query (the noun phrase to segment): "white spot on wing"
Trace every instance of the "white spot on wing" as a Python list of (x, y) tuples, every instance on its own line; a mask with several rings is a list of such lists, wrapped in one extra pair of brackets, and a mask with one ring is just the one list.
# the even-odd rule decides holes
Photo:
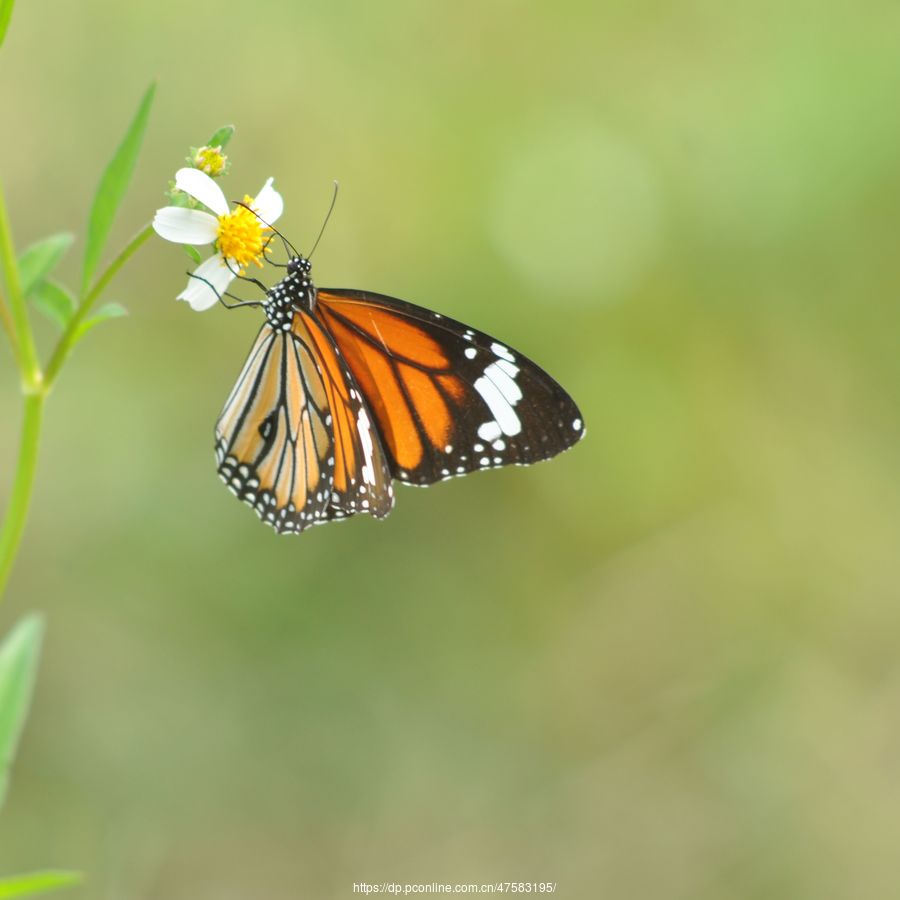
[(497, 342), (493, 342), (491, 345), (491, 349), (497, 356), (510, 362), (514, 362), (515, 358), (507, 347)]
[(494, 364), (504, 371), (511, 378), (515, 378), (519, 371), (519, 367), (505, 359), (500, 359)]
[[(494, 381), (486, 376), (482, 376), (475, 381), (474, 387), (483, 398), (501, 431), (508, 436), (513, 436), (521, 432), (521, 423), (510, 402)], [(520, 399), (521, 395), (517, 385), (503, 373), (503, 376), (517, 393)]]
[(485, 369), (485, 374), (496, 386), (506, 401), (513, 407), (523, 396), (521, 390), (515, 381), (504, 369), (500, 368), (501, 363), (493, 363)]
[(362, 469), (363, 480), (371, 484), (375, 484), (375, 477), (373, 461), (374, 446), (372, 437), (371, 428), (367, 413), (364, 407), (360, 407), (357, 419), (357, 426), (361, 441), (365, 459), (365, 463)]
[(503, 433), (498, 423), (494, 421), (490, 421), (479, 426), (478, 431), (478, 436), (483, 440), (487, 442), (495, 441)]

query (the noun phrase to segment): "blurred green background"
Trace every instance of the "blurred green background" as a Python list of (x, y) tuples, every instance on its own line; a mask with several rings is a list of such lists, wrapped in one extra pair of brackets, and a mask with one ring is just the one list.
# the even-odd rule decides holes
[[(149, 219), (187, 150), (225, 122), (236, 122), (228, 196), (254, 193), (270, 174), (287, 199), (283, 230), (308, 249), (339, 178), (342, 196), (314, 261), (318, 284), (375, 289), (429, 306), (496, 335), (548, 367), (582, 405), (589, 436), (554, 463), (473, 476), (423, 491), (403, 489), (387, 523), (363, 519), (278, 538), (226, 492), (214, 473), (212, 427), (257, 329), (257, 312), (195, 314), (175, 301), (188, 260), (176, 247), (154, 240), (120, 276), (109, 295), (132, 311), (82, 344), (50, 403), (33, 511), (0, 629), (28, 610), (44, 610), (50, 624), (35, 704), (0, 825), (0, 872), (50, 865), (85, 869), (89, 881), (68, 897), (137, 900), (351, 897), (353, 881), (556, 881), (562, 898), (799, 898), (892, 896), (897, 889), (900, 830), (900, 482), (900, 304), (900, 8), (895, 2), (523, 2), (237, 3), (19, 1), (0, 61), (0, 167), (20, 247), (50, 232), (82, 228), (100, 172), (152, 76), (160, 86), (136, 179), (118, 218), (111, 251)], [(7, 497), (20, 411), (6, 347), (0, 353), (0, 499)], [(75, 279), (81, 243), (61, 270)]]

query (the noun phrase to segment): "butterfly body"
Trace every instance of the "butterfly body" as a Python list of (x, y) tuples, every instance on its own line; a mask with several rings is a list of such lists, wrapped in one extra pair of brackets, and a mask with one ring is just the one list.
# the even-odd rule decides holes
[(295, 533), (315, 524), (365, 512), (382, 519), (394, 505), (392, 479), (420, 486), (478, 470), (512, 464), (525, 465), (552, 457), (578, 441), (585, 433), (581, 415), (571, 397), (537, 365), (491, 337), (441, 314), (386, 296), (358, 290), (314, 288), (308, 259), (296, 255), (288, 261), (286, 277), (268, 291), (263, 305), (266, 321), (216, 425), (216, 450), (219, 475), (233, 493), (280, 533)]
[(267, 321), (273, 329), (287, 331), (291, 328), (296, 311), (311, 312), (315, 301), (315, 288), (310, 278), (310, 262), (302, 257), (296, 257), (289, 262), (286, 276), (267, 292), (267, 296), (263, 306)]

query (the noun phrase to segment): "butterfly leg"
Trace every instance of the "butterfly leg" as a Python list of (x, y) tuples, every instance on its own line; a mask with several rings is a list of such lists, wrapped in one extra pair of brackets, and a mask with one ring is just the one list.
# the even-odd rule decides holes
[[(194, 273), (188, 272), (187, 274), (190, 278), (194, 278), (203, 282), (216, 294), (220, 303), (228, 309), (238, 308), (243, 306), (260, 307), (264, 304), (258, 301), (245, 301), (227, 291), (223, 293), (219, 293), (211, 282), (207, 279)], [(224, 298), (227, 297), (238, 302), (231, 304), (226, 303)]]
[[(267, 256), (265, 256), (269, 251), (269, 246), (276, 236), (275, 234), (271, 234), (267, 238), (264, 245), (264, 258), (267, 263), (273, 266), (281, 268), (288, 268), (288, 263), (278, 263), (274, 261)], [(285, 249), (287, 252), (287, 245), (282, 236), (282, 241), (285, 245)], [(289, 251), (287, 256), (290, 256)]]
[(235, 271), (231, 266), (230, 261), (226, 259), (225, 264), (236, 278), (252, 283), (259, 287), (264, 293), (268, 294), (268, 288), (257, 278), (245, 275), (239, 271)]

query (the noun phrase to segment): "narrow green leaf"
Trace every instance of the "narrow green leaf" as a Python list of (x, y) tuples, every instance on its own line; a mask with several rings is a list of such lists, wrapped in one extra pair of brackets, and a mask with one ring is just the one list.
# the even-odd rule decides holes
[(14, 0), (0, 0), (0, 45), (1, 47), (11, 18), (14, 2)]
[(0, 879), (0, 900), (30, 896), (45, 892), (76, 885), (82, 881), (81, 873), (70, 871), (59, 871), (51, 870), (31, 873)]
[(217, 130), (209, 140), (207, 146), (213, 147), (220, 146), (223, 150), (235, 132), (235, 126), (231, 125), (227, 125)]
[(0, 807), (5, 796), (9, 778), (9, 773), (17, 744), (23, 728), (31, 698), (39, 654), (43, 625), (40, 617), (32, 615), (20, 621), (0, 645)]
[(23, 294), (27, 296), (41, 280), (48, 276), (58, 264), (74, 240), (74, 236), (69, 233), (60, 233), (43, 239), (31, 245), (22, 252), (18, 260)]
[(47, 279), (40, 282), (32, 291), (31, 299), (36, 308), (45, 316), (63, 329), (67, 326), (76, 306), (74, 297), (64, 286), (52, 280)]
[(124, 138), (104, 172), (97, 190), (89, 219), (82, 283), (82, 296), (86, 295), (98, 264), (116, 213), (129, 184), (143, 139), (155, 90), (155, 82), (146, 91)]
[(202, 261), (202, 258), (198, 250), (193, 246), (184, 244), (185, 245), (181, 245), (187, 254), (194, 262), (194, 263), (199, 265)]
[(76, 342), (82, 339), (85, 334), (97, 325), (105, 321), (115, 318), (123, 317), (128, 315), (127, 309), (119, 304), (111, 303), (103, 306), (90, 318), (82, 322), (75, 331), (74, 339)]
[(114, 303), (109, 303), (97, 310), (91, 321), (99, 322), (107, 319), (123, 317), (128, 315), (128, 310), (120, 304)]

